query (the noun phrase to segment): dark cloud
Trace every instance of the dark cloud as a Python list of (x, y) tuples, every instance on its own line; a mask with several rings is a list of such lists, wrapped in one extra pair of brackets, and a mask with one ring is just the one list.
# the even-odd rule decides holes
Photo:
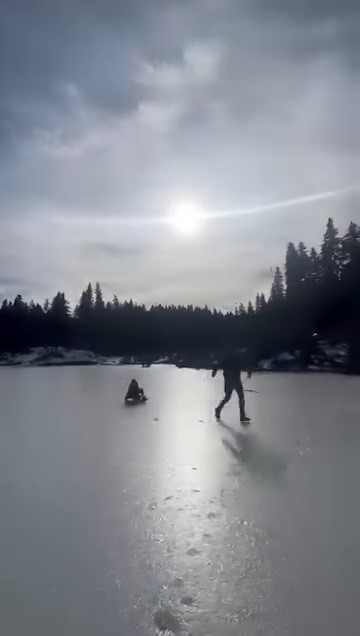
[[(59, 2), (44, 0), (2, 0), (0, 10), (0, 77), (1, 83), (0, 112), (2, 121), (15, 123), (21, 133), (27, 125), (56, 124), (60, 118), (66, 116), (73, 86), (80, 90), (84, 98), (96, 107), (118, 113), (126, 112), (135, 106), (138, 96), (134, 81), (138, 58), (156, 59), (170, 58), (181, 53), (181, 37), (177, 40), (176, 17), (184, 21), (188, 10), (186, 1), (179, 9), (175, 0), (154, 0), (148, 3), (141, 0), (108, 0), (104, 2), (96, 0), (66, 0)], [(157, 35), (159, 29), (161, 37)]]
[(123, 14), (120, 10), (116, 26), (110, 26), (113, 8), (109, 4), (103, 14), (105, 20), (97, 22), (91, 2), (87, 8), (82, 2), (5, 2), (1, 3), (0, 72), (2, 89), (1, 110), (4, 119), (15, 120), (18, 125), (24, 125), (24, 120), (33, 123), (55, 123), (58, 117), (65, 115), (68, 107), (66, 88), (73, 84), (81, 88), (84, 94), (92, 101), (121, 110), (131, 107), (133, 101), (128, 90), (121, 91), (120, 85), (126, 86), (132, 71), (131, 52), (126, 45), (129, 34)]
[[(307, 59), (325, 55), (339, 55), (347, 65), (359, 68), (360, 38), (360, 6), (357, 0), (345, 0), (341, 2), (334, 0), (305, 0), (298, 2), (289, 2), (285, 0), (255, 0), (248, 3), (248, 14), (257, 20), (264, 21), (271, 28), (278, 27), (279, 43), (285, 40), (287, 49), (287, 55)], [(291, 26), (291, 39), (287, 38)]]
[(356, 16), (360, 14), (360, 8), (357, 0), (343, 0), (340, 2), (337, 0), (303, 0), (300, 2), (289, 2), (286, 0), (254, 0), (248, 5), (265, 14), (273, 17), (284, 16), (289, 17), (293, 20), (297, 20), (302, 19), (307, 21), (337, 19), (342, 21), (347, 18)]

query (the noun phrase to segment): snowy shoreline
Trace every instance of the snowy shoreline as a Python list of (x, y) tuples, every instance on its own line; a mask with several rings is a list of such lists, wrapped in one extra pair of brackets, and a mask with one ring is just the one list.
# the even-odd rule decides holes
[(33, 348), (26, 352), (13, 354), (9, 353), (5, 353), (0, 356), (0, 366), (33, 367), (89, 365), (106, 364), (121, 364), (121, 358), (107, 358), (98, 355), (90, 351), (67, 349), (61, 347), (51, 348), (38, 347)]
[(97, 365), (102, 366), (137, 365), (145, 367), (155, 364), (170, 364), (175, 362), (170, 357), (152, 358), (150, 360), (148, 356), (105, 356), (86, 350), (68, 349), (61, 347), (34, 347), (25, 352), (17, 353), (3, 353), (0, 357), (0, 367), (39, 367), (62, 366), (93, 366)]
[[(158, 358), (147, 355), (141, 356), (103, 356), (87, 350), (77, 350), (60, 347), (37, 347), (21, 353), (5, 353), (0, 356), (0, 367), (38, 367), (61, 366), (93, 366), (97, 365), (104, 366), (137, 365), (147, 367), (156, 364), (172, 364), (180, 368), (192, 368), (196, 369), (211, 368), (212, 355), (198, 355), (192, 354), (180, 356), (176, 354)], [(341, 373), (346, 372), (347, 360), (347, 348), (343, 345), (330, 346), (327, 342), (321, 342), (316, 355), (311, 356), (308, 365), (300, 364), (301, 352), (290, 353), (283, 352), (268, 359), (260, 361), (255, 370), (259, 372), (304, 372)]]

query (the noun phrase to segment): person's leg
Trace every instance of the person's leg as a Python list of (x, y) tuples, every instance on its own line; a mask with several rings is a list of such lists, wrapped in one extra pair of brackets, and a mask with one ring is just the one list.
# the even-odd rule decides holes
[(237, 393), (239, 398), (240, 418), (241, 421), (249, 421), (249, 419), (246, 415), (245, 410), (245, 398), (243, 386), (241, 382), (241, 380), (237, 385), (235, 389)]
[(223, 399), (216, 408), (215, 410), (215, 414), (217, 418), (219, 418), (222, 410), (225, 405), (226, 404), (230, 401), (233, 390), (233, 388), (229, 383), (225, 382), (225, 394)]

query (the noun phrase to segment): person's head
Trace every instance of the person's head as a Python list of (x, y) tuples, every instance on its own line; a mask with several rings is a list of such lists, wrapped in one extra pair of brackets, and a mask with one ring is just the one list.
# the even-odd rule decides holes
[(133, 388), (138, 388), (138, 382), (134, 379), (132, 379), (130, 383), (130, 388), (135, 389)]

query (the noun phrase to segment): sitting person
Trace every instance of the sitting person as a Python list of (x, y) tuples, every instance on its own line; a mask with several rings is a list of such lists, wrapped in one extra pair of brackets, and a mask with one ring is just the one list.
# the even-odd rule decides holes
[(127, 393), (125, 397), (125, 401), (129, 401), (133, 402), (144, 401), (147, 399), (144, 393), (144, 390), (139, 386), (138, 382), (134, 379), (130, 382)]

